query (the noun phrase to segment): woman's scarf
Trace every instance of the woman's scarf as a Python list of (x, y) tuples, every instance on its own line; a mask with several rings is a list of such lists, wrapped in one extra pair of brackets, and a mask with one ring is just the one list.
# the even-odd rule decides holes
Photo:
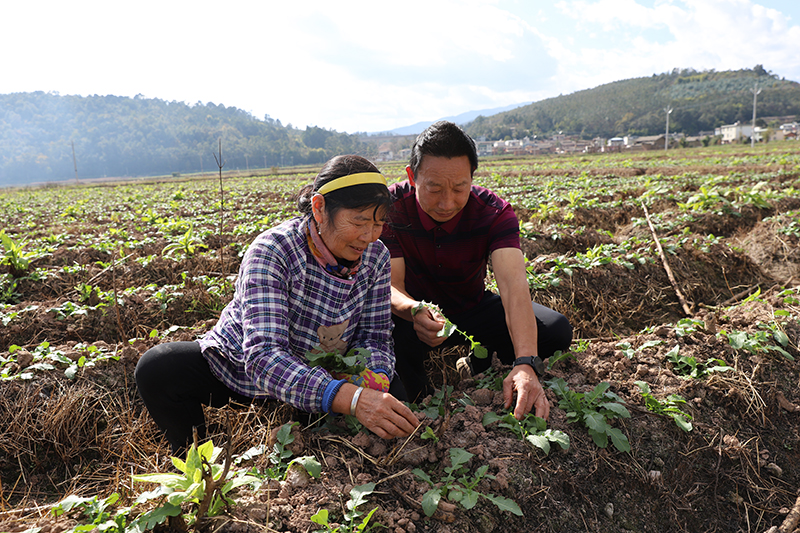
[(349, 266), (342, 265), (338, 261), (331, 253), (325, 245), (320, 235), (314, 219), (310, 217), (306, 230), (308, 244), (311, 251), (318, 263), (329, 273), (337, 277), (350, 280), (354, 277), (361, 262), (360, 258), (354, 262)]

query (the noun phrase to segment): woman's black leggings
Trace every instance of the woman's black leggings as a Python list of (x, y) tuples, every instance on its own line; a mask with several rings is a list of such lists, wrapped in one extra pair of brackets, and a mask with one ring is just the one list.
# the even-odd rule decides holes
[(182, 341), (162, 344), (151, 348), (140, 358), (135, 371), (135, 379), (140, 395), (152, 417), (165, 434), (174, 454), (180, 454), (192, 440), (193, 428), (197, 428), (199, 438), (205, 438), (205, 423), (203, 406), (223, 407), (231, 400), (246, 404), (252, 403), (252, 399), (232, 391), (214, 376), (201, 352), (199, 343), (192, 341)]
[[(135, 370), (135, 378), (139, 393), (152, 417), (165, 434), (174, 455), (181, 455), (193, 439), (193, 428), (197, 427), (199, 439), (205, 438), (206, 431), (203, 406), (222, 407), (232, 400), (245, 404), (257, 401), (233, 391), (213, 375), (206, 360), (202, 355), (199, 343), (191, 340), (158, 345), (145, 352), (140, 359)], [(400, 379), (395, 376), (390, 385), (389, 393), (402, 401), (407, 401), (405, 389)]]

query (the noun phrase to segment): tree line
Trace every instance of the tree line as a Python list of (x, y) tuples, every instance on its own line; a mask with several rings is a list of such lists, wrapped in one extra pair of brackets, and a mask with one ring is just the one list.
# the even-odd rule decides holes
[(692, 69), (675, 69), (671, 72), (614, 82), (591, 89), (544, 100), (490, 117), (479, 117), (467, 126), (467, 132), (475, 138), (484, 137), (488, 140), (552, 135), (560, 132), (579, 135), (585, 139), (600, 137), (606, 138), (625, 135), (655, 135), (665, 132), (666, 108), (671, 108), (670, 131), (694, 135), (737, 121), (748, 122), (752, 119), (753, 103), (753, 88), (759, 88), (757, 112), (760, 117), (800, 115), (800, 83), (781, 79), (758, 65), (754, 68), (731, 71), (699, 71)]
[(313, 126), (301, 131), (267, 116), (261, 119), (239, 109), (211, 103), (191, 105), (141, 97), (97, 96), (85, 97), (41, 92), (0, 94), (0, 185), (75, 179), (75, 160), (79, 178), (142, 176), (217, 171), (214, 156), (221, 138), (226, 170), (322, 163), (334, 155), (342, 153), (357, 153), (368, 156), (374, 151), (372, 147), (360, 141), (358, 136)]

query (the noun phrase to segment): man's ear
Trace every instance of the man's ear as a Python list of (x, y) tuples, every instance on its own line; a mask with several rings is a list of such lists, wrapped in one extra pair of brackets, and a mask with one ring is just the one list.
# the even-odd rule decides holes
[(322, 223), (323, 219), (323, 213), (325, 205), (325, 200), (323, 195), (319, 194), (314, 194), (311, 199), (312, 213), (314, 219), (318, 225)]
[(406, 165), (406, 171), (409, 181), (412, 186), (416, 186), (414, 173), (410, 165)]

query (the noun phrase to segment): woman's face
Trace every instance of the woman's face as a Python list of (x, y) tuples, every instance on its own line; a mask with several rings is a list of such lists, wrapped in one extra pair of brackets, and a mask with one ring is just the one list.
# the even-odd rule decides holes
[(324, 200), (318, 209), (312, 200), (313, 213), (322, 239), (328, 249), (335, 257), (349, 261), (354, 261), (360, 258), (367, 246), (378, 239), (381, 235), (385, 219), (385, 210), (379, 209), (376, 214), (374, 206), (363, 209), (340, 209), (331, 220), (324, 208)]

